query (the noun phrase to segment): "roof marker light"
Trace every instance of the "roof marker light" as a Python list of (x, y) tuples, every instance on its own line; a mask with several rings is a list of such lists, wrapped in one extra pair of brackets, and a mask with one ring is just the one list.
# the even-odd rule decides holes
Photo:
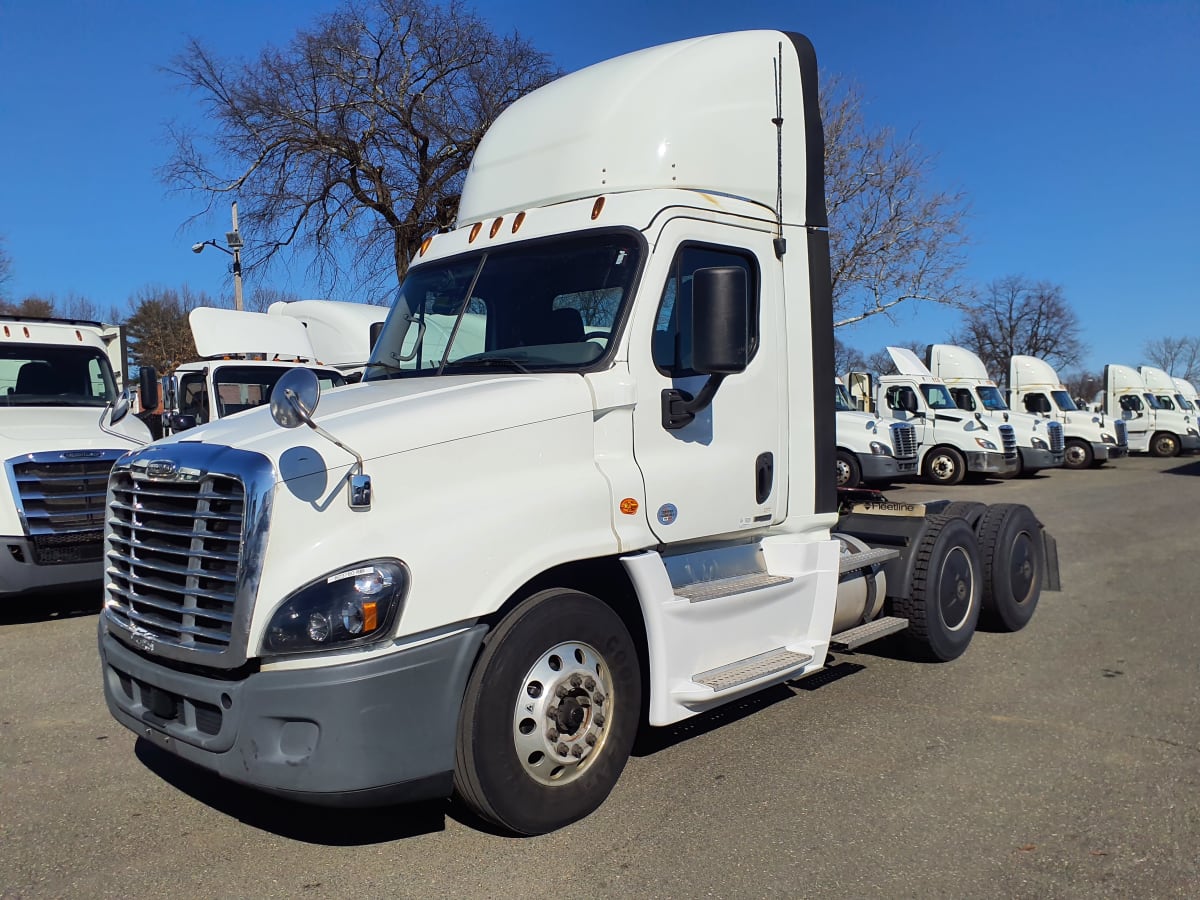
[(605, 197), (602, 196), (597, 198), (593, 205), (591, 213), (591, 219), (596, 220), (600, 215), (603, 209), (605, 202)]
[(524, 222), (526, 214), (523, 210), (516, 215), (512, 225), (511, 231), (515, 234)]
[(422, 257), (425, 255), (431, 245), (433, 239), (432, 235), (425, 238), (420, 247), (418, 255)]
[(490, 229), (489, 236), (490, 238), (494, 238), (500, 230), (503, 222), (503, 217), (497, 217), (492, 224)]
[(472, 227), (469, 233), (468, 242), (471, 243), (477, 238), (482, 226), (482, 222), (477, 222)]

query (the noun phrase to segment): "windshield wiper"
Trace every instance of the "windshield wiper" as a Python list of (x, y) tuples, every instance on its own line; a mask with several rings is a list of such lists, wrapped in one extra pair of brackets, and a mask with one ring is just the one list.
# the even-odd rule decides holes
[(497, 365), (502, 365), (510, 367), (522, 373), (530, 373), (529, 369), (519, 361), (511, 357), (503, 356), (487, 356), (485, 357), (467, 357), (445, 363), (445, 368), (477, 366), (486, 367)]

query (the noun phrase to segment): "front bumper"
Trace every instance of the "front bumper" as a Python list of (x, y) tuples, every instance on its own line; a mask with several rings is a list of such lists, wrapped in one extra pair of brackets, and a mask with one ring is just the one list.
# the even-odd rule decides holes
[(887, 480), (916, 475), (917, 471), (917, 458), (899, 459), (887, 455), (861, 454), (857, 457), (860, 464), (863, 481), (874, 481)]
[(1016, 474), (1020, 466), (1020, 455), (1015, 456), (1011, 459), (1007, 459), (1001, 451), (967, 451), (965, 455), (968, 471), (973, 473), (992, 474), (1004, 476)]
[(1094, 460), (1099, 461), (1104, 461), (1122, 458), (1128, 456), (1128, 447), (1100, 442), (1090, 442)]
[(1052, 450), (1030, 447), (1018, 447), (1022, 470), (1030, 472), (1048, 468), (1061, 467), (1064, 462), (1065, 454), (1061, 451), (1055, 454)]
[(1180, 435), (1181, 446), (1181, 450), (1185, 452), (1193, 452), (1200, 449), (1200, 436), (1194, 435)]
[(83, 586), (91, 584), (99, 588), (103, 573), (103, 562), (99, 559), (84, 562), (49, 565), (40, 565), (34, 562), (35, 551), (30, 539), (24, 536), (14, 537), (0, 536), (0, 597), (17, 595), (29, 592)]
[(218, 775), (260, 790), (305, 802), (336, 806), (366, 806), (447, 796), (452, 786), (458, 712), (469, 673), (487, 627), (482, 625), (380, 658), (310, 669), (256, 672), (232, 681), (169, 668), (132, 650), (107, 631), (102, 614), (98, 633), (105, 697), (112, 716), (142, 738)]

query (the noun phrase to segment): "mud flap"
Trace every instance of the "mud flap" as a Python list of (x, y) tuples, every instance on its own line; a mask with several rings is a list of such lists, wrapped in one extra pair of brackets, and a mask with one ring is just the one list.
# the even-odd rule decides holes
[(1061, 591), (1061, 586), (1056, 539), (1043, 528), (1042, 535), (1046, 568), (1046, 575), (1043, 589), (1050, 591)]

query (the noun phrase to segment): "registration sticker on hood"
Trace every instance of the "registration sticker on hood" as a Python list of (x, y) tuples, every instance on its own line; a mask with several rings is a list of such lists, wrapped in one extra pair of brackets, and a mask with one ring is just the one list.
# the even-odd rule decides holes
[(675, 522), (678, 516), (678, 511), (676, 505), (669, 503), (661, 505), (657, 512), (657, 519), (660, 524), (665, 525), (669, 525)]

